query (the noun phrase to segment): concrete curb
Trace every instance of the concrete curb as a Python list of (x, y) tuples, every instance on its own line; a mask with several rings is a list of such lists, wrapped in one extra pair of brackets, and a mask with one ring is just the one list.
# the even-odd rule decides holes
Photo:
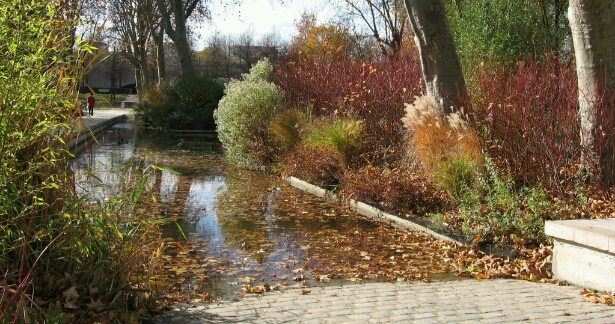
[[(418, 224), (391, 214), (389, 214), (365, 203), (351, 199), (348, 206), (353, 210), (362, 215), (373, 219), (377, 221), (389, 223), (391, 225), (398, 228), (409, 228), (413, 230), (422, 231), (427, 233), (437, 238), (438, 239), (455, 243), (463, 247), (465, 244)], [(283, 179), (292, 186), (303, 191), (313, 194), (320, 197), (339, 202), (344, 202), (333, 193), (324, 189), (294, 177), (284, 177)]]
[(82, 129), (79, 129), (76, 133), (76, 137), (72, 139), (71, 143), (68, 146), (69, 150), (74, 153), (79, 149), (82, 144), (91, 139), (101, 134), (104, 130), (113, 125), (121, 122), (127, 119), (129, 117), (125, 114), (123, 114), (104, 121), (91, 127), (86, 126), (84, 125)]

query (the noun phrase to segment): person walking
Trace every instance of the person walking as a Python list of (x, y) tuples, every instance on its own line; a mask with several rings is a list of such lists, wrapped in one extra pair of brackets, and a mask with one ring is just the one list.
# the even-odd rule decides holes
[(93, 116), (93, 112), (96, 100), (92, 93), (89, 94), (91, 95), (87, 98), (88, 112), (88, 116)]

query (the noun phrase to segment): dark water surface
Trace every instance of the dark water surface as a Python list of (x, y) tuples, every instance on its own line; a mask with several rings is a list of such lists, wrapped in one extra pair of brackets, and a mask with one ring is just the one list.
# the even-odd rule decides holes
[[(119, 187), (117, 174), (109, 171), (132, 159), (139, 159), (143, 165), (153, 164), (174, 169), (177, 173), (166, 170), (158, 171), (149, 179), (150, 187), (162, 207), (153, 210), (153, 218), (169, 217), (176, 220), (179, 227), (174, 223), (165, 224), (163, 231), (167, 241), (161, 272), (154, 277), (162, 291), (178, 301), (231, 297), (255, 289), (293, 285), (305, 287), (324, 284), (342, 277), (344, 282), (366, 280), (391, 280), (393, 270), (383, 270), (385, 264), (403, 262), (398, 279), (410, 273), (421, 274), (443, 273), (446, 269), (434, 267), (435, 257), (418, 248), (422, 236), (408, 238), (408, 234), (377, 224), (358, 216), (340, 204), (330, 202), (292, 188), (279, 178), (256, 172), (239, 169), (227, 165), (219, 149), (220, 144), (199, 136), (179, 135), (167, 132), (138, 129), (129, 121), (110, 128), (95, 146), (75, 158), (73, 168), (78, 176), (91, 172), (103, 181), (104, 185), (95, 187), (87, 176), (79, 177), (79, 189), (102, 201), (115, 194)], [(436, 276), (443, 279), (451, 276), (447, 274)], [(445, 248), (437, 243), (433, 249)], [(188, 239), (183, 239), (180, 228)]]

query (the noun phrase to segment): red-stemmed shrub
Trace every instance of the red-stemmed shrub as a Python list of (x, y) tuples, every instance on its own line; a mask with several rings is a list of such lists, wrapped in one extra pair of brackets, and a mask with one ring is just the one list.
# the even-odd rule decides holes
[(342, 168), (342, 158), (339, 153), (331, 149), (310, 147), (299, 145), (294, 152), (286, 155), (281, 159), (282, 168), (281, 173), (285, 176), (293, 176), (323, 188), (330, 190), (335, 189), (339, 184), (343, 173)]
[(475, 73), (480, 91), (474, 94), (474, 119), (478, 129), (486, 139), (486, 147), (490, 156), (497, 164), (510, 170), (512, 177), (519, 185), (530, 186), (540, 183), (549, 190), (563, 192), (574, 183), (574, 168), (578, 165), (581, 154), (578, 120), (578, 101), (577, 80), (574, 68), (571, 64), (562, 64), (556, 57), (546, 56), (541, 61), (531, 58), (517, 63), (513, 68), (498, 66), (487, 69), (480, 68)]
[(435, 184), (421, 173), (413, 173), (402, 167), (381, 168), (370, 165), (360, 170), (349, 170), (343, 174), (343, 190), (345, 197), (353, 199), (367, 203), (387, 211), (407, 215), (425, 214), (427, 212), (437, 212), (442, 210), (448, 200), (448, 195), (443, 191), (437, 188)]
[(362, 62), (325, 56), (325, 59), (311, 60), (298, 59), (279, 63), (276, 70), (277, 83), (286, 94), (291, 105), (312, 107), (314, 116), (351, 115), (365, 120), (365, 141), (367, 152), (385, 152), (388, 147), (397, 147), (403, 137), (403, 128), (400, 120), (404, 114), (404, 102), (410, 102), (422, 92), (422, 75), (418, 53), (414, 52), (400, 53), (398, 58), (388, 58), (378, 62)]
[(600, 168), (596, 165), (589, 165), (592, 168), (593, 174), (597, 176), (597, 183), (601, 184), (604, 188), (612, 187), (615, 183), (615, 97), (615, 93), (609, 93), (605, 91), (598, 90), (596, 97), (596, 126), (594, 130), (595, 142), (595, 152), (598, 158), (595, 162), (600, 163)]

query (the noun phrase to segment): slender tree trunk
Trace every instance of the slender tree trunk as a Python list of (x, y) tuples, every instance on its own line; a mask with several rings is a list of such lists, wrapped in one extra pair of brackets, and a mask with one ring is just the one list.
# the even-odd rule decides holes
[(164, 23), (161, 23), (159, 33), (156, 34), (156, 41), (157, 57), (158, 79), (158, 84), (161, 85), (165, 82), (167, 77), (166, 74), (166, 61), (164, 43)]
[(466, 86), (450, 27), (447, 21), (445, 7), (442, 0), (405, 0), (410, 22), (415, 35), (415, 42), (419, 50), (425, 84), (427, 93), (441, 103), (441, 108), (444, 113), (451, 113), (461, 108), (466, 101)]
[[(572, 32), (576, 60), (579, 94), (579, 113), (581, 128), (580, 134), (581, 143), (585, 150), (583, 161), (586, 166), (597, 165), (600, 171), (600, 179), (603, 185), (612, 186), (615, 182), (615, 161), (614, 157), (615, 134), (612, 133), (612, 129), (615, 125), (612, 97), (615, 93), (615, 12), (613, 0), (569, 0), (569, 20)], [(607, 109), (603, 112), (597, 112), (597, 103), (599, 99), (607, 99)], [(596, 136), (597, 132), (596, 128), (604, 125), (610, 127), (605, 136)]]
[(182, 76), (191, 75), (195, 74), (194, 65), (192, 59), (192, 53), (187, 36), (187, 28), (186, 21), (187, 19), (182, 1), (177, 0), (172, 2), (172, 8), (175, 25), (173, 29), (171, 25), (170, 17), (164, 17), (166, 26), (165, 31), (166, 29), (167, 34), (174, 42), (180, 63), (180, 67)]
[(142, 75), (141, 70), (135, 66), (135, 80), (137, 92), (139, 99), (140, 101), (141, 99), (141, 97), (144, 92), (143, 88)]

